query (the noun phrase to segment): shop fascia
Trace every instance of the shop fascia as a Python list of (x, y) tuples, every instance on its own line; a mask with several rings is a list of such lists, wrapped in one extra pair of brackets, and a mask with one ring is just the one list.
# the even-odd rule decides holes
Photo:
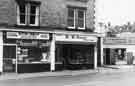
[(32, 33), (28, 32), (7, 32), (7, 38), (14, 39), (37, 39), (41, 40), (39, 39), (45, 40), (49, 40), (49, 33), (34, 33), (30, 32)]
[(76, 42), (97, 42), (97, 40), (98, 40), (96, 36), (87, 35), (81, 34), (56, 34), (55, 39), (56, 37), (56, 41), (69, 41), (73, 42), (71, 41)]

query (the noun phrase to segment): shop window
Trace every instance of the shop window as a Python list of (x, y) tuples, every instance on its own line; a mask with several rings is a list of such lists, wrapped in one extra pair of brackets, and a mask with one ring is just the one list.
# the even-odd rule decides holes
[(42, 48), (32, 47), (19, 47), (17, 48), (21, 51), (18, 53), (18, 62), (23, 63), (35, 63), (48, 62), (48, 58), (49, 60), (48, 55), (48, 50), (47, 52), (48, 48), (46, 47)]
[(30, 3), (20, 3), (22, 4), (17, 4), (17, 24), (19, 25), (23, 25), (38, 26), (39, 24), (39, 5), (34, 4)]
[(63, 57), (62, 55), (64, 63), (69, 64), (93, 64), (94, 56), (94, 47), (93, 46), (89, 46), (85, 45), (87, 46), (81, 45), (72, 45), (68, 44), (70, 45), (66, 44), (62, 46), (64, 47), (60, 50), (62, 51), (58, 53), (61, 53), (62, 52)]
[(85, 9), (75, 8), (70, 8), (72, 7), (68, 8), (68, 21), (67, 19), (68, 24), (68, 28), (71, 29), (75, 29), (75, 28), (84, 30), (85, 28), (85, 14), (86, 10)]
[(30, 40), (17, 40), (18, 47), (17, 50), (17, 54), (18, 62), (21, 63), (41, 63), (41, 62), (45, 63), (43, 62), (48, 63), (49, 61), (49, 45), (46, 44), (49, 42), (43, 41), (36, 41), (32, 40), (34, 41)]

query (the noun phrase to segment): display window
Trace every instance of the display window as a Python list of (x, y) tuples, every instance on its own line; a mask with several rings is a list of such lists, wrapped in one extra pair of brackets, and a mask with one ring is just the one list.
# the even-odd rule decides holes
[(84, 46), (79, 45), (75, 46), (72, 46), (72, 48), (70, 48), (72, 52), (71, 51), (71, 56), (69, 58), (69, 64), (92, 64), (91, 61), (93, 61), (94, 54), (93, 50), (93, 46)]
[(125, 53), (126, 49), (115, 49), (115, 53), (117, 56), (117, 58), (115, 59), (120, 60), (125, 60)]
[(44, 62), (48, 62), (48, 50), (47, 52), (48, 48), (48, 47), (39, 48), (35, 47), (19, 47), (17, 48), (21, 51), (18, 53), (18, 62), (23, 63), (33, 63)]
[[(17, 51), (18, 59), (18, 63), (38, 63), (45, 62), (49, 62), (49, 46), (41, 46), (41, 45), (45, 45), (47, 43), (45, 42), (40, 42), (40, 43), (35, 41), (35, 42), (30, 43), (26, 42), (22, 42), (22, 40), (20, 45), (19, 43), (20, 47), (19, 45), (17, 49), (18, 53)], [(35, 44), (32, 44), (33, 43)]]
[(56, 48), (56, 63), (59, 62), (63, 62), (65, 64), (92, 64), (94, 59), (93, 60), (94, 56), (94, 46), (92, 45), (74, 45), (68, 44), (64, 44), (62, 45), (57, 45)]

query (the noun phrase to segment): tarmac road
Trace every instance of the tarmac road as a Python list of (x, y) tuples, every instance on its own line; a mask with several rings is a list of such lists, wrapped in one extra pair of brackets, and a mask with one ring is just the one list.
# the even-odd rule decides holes
[(135, 86), (135, 72), (123, 72), (119, 73), (95, 73), (79, 75), (69, 76), (64, 76), (48, 77), (39, 77), (26, 79), (14, 80), (6, 80), (0, 81), (0, 86)]

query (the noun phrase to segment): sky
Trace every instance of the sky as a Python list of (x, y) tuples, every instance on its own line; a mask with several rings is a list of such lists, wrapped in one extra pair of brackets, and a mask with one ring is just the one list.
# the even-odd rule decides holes
[(95, 13), (96, 17), (96, 21), (97, 23), (100, 22), (105, 22), (103, 23), (111, 22), (112, 25), (119, 25), (126, 24), (128, 21), (132, 23), (135, 22), (135, 0), (96, 0), (96, 15)]

